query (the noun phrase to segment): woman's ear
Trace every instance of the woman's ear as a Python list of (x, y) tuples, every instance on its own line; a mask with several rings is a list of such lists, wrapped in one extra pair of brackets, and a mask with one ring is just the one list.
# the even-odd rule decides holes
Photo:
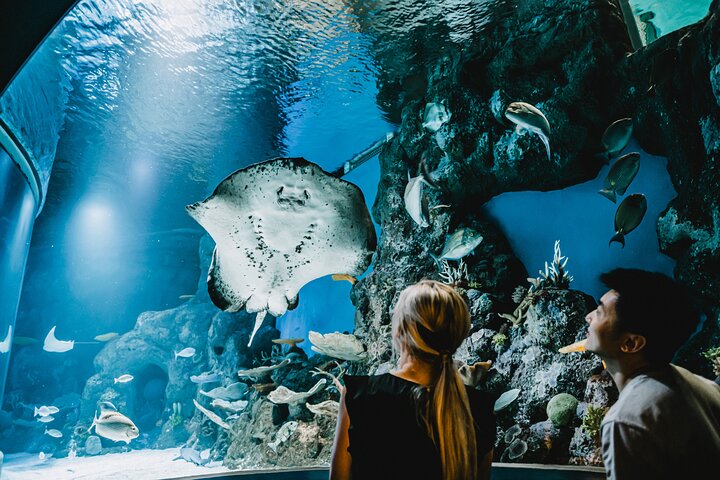
[(626, 338), (622, 343), (620, 348), (623, 353), (638, 353), (645, 347), (646, 343), (646, 339), (643, 335), (631, 334), (626, 337)]

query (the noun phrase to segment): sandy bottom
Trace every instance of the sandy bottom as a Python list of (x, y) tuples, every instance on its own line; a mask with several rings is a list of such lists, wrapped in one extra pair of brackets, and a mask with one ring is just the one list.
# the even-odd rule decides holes
[(2, 468), (1, 480), (28, 480), (32, 479), (55, 480), (97, 480), (101, 479), (124, 480), (156, 480), (180, 477), (230, 472), (228, 468), (224, 467), (217, 462), (212, 462), (205, 466), (199, 466), (181, 459), (173, 461), (179, 454), (179, 447), (162, 450), (136, 450), (128, 452), (85, 457), (50, 459), (40, 460), (37, 454), (29, 454), (23, 453), (6, 455)]

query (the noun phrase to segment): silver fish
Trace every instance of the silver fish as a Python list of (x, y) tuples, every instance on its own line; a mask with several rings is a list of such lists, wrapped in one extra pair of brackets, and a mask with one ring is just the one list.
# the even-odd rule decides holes
[(114, 379), (114, 384), (117, 383), (126, 383), (131, 381), (135, 378), (132, 375), (128, 374), (124, 374), (119, 377), (115, 378)]
[(633, 127), (632, 118), (623, 118), (618, 120), (617, 120), (607, 127), (602, 137), (601, 142), (604, 155), (606, 155), (608, 161), (623, 150), (627, 145), (632, 135)]
[(37, 421), (44, 423), (47, 423), (51, 422), (56, 418), (51, 415), (47, 415), (49, 416), (42, 416), (38, 418), (37, 417)]
[(646, 197), (642, 194), (632, 194), (624, 199), (619, 206), (616, 212), (615, 219), (615, 227), (616, 233), (610, 240), (609, 244), (615, 241), (619, 243), (624, 247), (625, 243), (624, 236), (634, 230), (641, 222), (647, 210), (647, 202)]
[(428, 103), (425, 107), (423, 120), (423, 124), (422, 126), (432, 132), (436, 132), (444, 124), (451, 118), (451, 114), (444, 105), (437, 103)]
[(191, 357), (195, 354), (196, 350), (192, 347), (187, 347), (178, 352), (174, 353), (176, 360), (179, 356), (180, 357), (186, 358)]
[(39, 407), (34, 407), (34, 416), (39, 416), (43, 417), (59, 412), (59, 408), (55, 406), (43, 406)]
[(46, 429), (44, 433), (54, 438), (60, 438), (64, 435), (59, 430), (55, 429)]
[(217, 387), (207, 392), (201, 389), (199, 393), (210, 398), (216, 399), (220, 399), (228, 401), (234, 401), (239, 399), (247, 393), (248, 388), (246, 384), (241, 382), (237, 382), (227, 386), (228, 387)]
[(122, 441), (129, 445), (131, 440), (139, 436), (139, 430), (129, 418), (122, 414), (116, 411), (103, 411), (99, 417), (94, 417), (93, 422), (88, 429), (88, 433), (95, 426), (95, 433), (100, 436), (118, 442)]
[(425, 181), (422, 175), (420, 175), (409, 179), (404, 192), (404, 198), (405, 208), (409, 215), (419, 226), (424, 227), (429, 226), (429, 209), (427, 200), (423, 193), (423, 188)]
[(470, 253), (482, 242), (483, 238), (481, 234), (470, 228), (460, 228), (447, 238), (445, 245), (441, 254), (440, 259), (455, 260), (459, 260)]
[(523, 134), (526, 130), (531, 132), (537, 134), (542, 141), (546, 148), (548, 159), (551, 159), (551, 155), (549, 143), (550, 125), (544, 114), (534, 106), (528, 103), (522, 102), (513, 102), (506, 107), (505, 116), (517, 125), (516, 130), (518, 134)]
[(620, 157), (610, 169), (604, 181), (604, 187), (598, 192), (610, 200), (614, 203), (616, 202), (616, 194), (624, 195), (628, 187), (635, 177), (639, 169), (640, 163), (640, 154), (636, 152), (632, 152)]

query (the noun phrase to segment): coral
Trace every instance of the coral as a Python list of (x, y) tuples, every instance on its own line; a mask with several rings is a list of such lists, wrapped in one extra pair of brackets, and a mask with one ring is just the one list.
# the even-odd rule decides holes
[(181, 408), (182, 406), (180, 402), (174, 402), (172, 405), (173, 410), (173, 414), (170, 416), (169, 421), (172, 428), (179, 426), (183, 422), (184, 418), (181, 414)]
[(712, 362), (713, 371), (716, 376), (720, 377), (720, 346), (709, 349), (702, 353), (703, 356)]
[(561, 393), (554, 396), (548, 403), (546, 410), (549, 419), (555, 427), (562, 427), (569, 426), (574, 418), (578, 403), (578, 401), (574, 396), (567, 393)]
[(556, 240), (554, 246), (554, 255), (552, 263), (549, 265), (545, 261), (545, 270), (539, 270), (540, 277), (534, 278), (527, 278), (531, 286), (527, 289), (521, 286), (517, 286), (512, 296), (514, 302), (519, 304), (512, 314), (500, 314), (500, 316), (508, 320), (515, 326), (519, 325), (525, 317), (529, 308), (543, 292), (541, 291), (552, 289), (567, 289), (574, 278), (569, 275), (569, 271), (565, 270), (567, 264), (568, 258), (561, 254), (560, 245), (560, 240)]
[(360, 341), (353, 335), (349, 334), (342, 334), (337, 332), (324, 334), (324, 335), (314, 331), (310, 331), (308, 335), (309, 339), (312, 344), (311, 349), (316, 352), (335, 358), (353, 361), (361, 361), (365, 359), (367, 355), (364, 347)]
[(523, 456), (527, 452), (528, 448), (527, 444), (524, 440), (520, 439), (516, 439), (508, 448), (508, 457), (511, 461), (519, 458)]
[(303, 402), (311, 396), (323, 389), (328, 380), (325, 379), (320, 379), (308, 392), (295, 392), (282, 385), (268, 395), (269, 400), (276, 404), (289, 404), (291, 405)]
[(607, 407), (599, 406), (588, 404), (585, 414), (583, 417), (581, 428), (593, 441), (596, 445), (600, 445), (600, 429), (601, 423), (608, 409)]
[(502, 333), (499, 332), (492, 337), (491, 342), (493, 346), (497, 349), (498, 349), (502, 348), (505, 343), (507, 342), (508, 338), (506, 334)]

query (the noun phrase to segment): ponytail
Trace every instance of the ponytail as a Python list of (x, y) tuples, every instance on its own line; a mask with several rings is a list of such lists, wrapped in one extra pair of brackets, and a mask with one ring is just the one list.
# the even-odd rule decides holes
[(439, 450), (444, 480), (473, 480), (477, 478), (478, 461), (474, 423), (465, 386), (454, 364), (452, 354), (467, 336), (470, 328), (470, 317), (467, 306), (461, 296), (452, 288), (439, 282), (424, 280), (403, 291), (397, 303), (393, 316), (393, 325), (396, 348), (401, 346), (412, 355), (427, 361), (436, 367), (435, 380), (428, 396), (424, 418), (428, 434)]

